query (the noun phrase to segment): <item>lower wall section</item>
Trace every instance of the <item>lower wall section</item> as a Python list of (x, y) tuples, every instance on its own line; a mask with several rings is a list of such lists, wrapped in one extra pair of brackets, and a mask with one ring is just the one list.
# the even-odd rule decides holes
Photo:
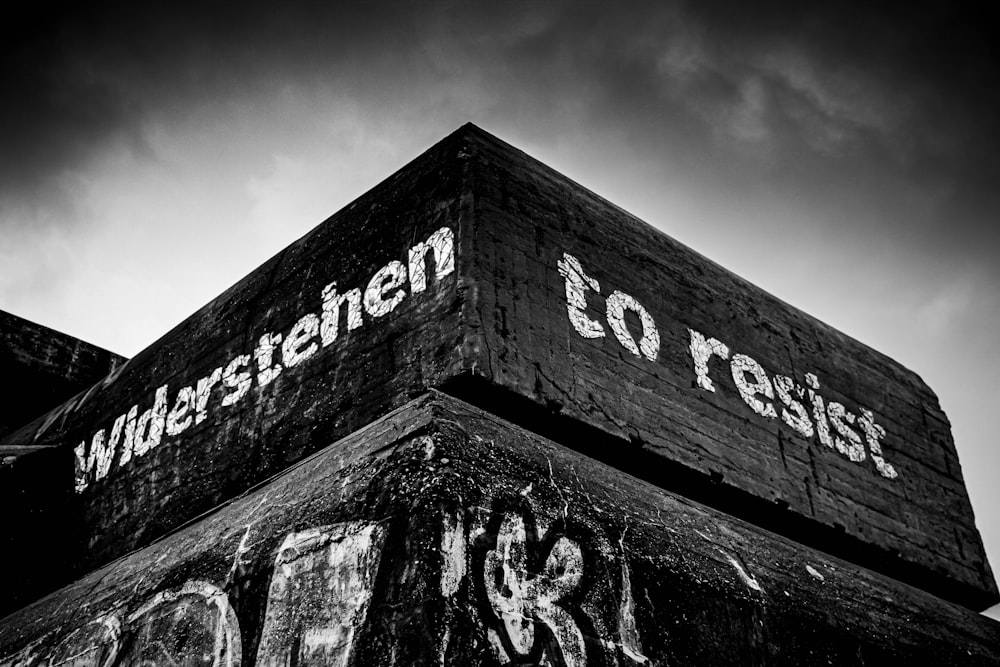
[(808, 549), (655, 488), (449, 398), (430, 394), (326, 449), (287, 472), (143, 550), (131, 554), (0, 621), (0, 665), (454, 665), (861, 665), (884, 664), (985, 665), (1000, 664), (1000, 625), (937, 598)]

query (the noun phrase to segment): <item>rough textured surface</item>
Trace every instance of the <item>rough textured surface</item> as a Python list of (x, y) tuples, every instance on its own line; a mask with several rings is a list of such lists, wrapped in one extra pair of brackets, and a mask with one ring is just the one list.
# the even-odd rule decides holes
[[(53, 449), (51, 475), (31, 477), (37, 505), (23, 504), (21, 514), (57, 516), (61, 558), (76, 575), (150, 541), (406, 402), (411, 396), (436, 387), (652, 482), (962, 604), (979, 609), (997, 600), (997, 590), (979, 538), (948, 425), (934, 395), (915, 374), (754, 287), (535, 161), (472, 126), (465, 126), (255, 271), (86, 393), (10, 436), (2, 444)], [(30, 477), (9, 469), (0, 483), (16, 490)], [(21, 541), (13, 558), (31, 564), (34, 545)]]
[[(142, 545), (406, 402), (413, 395), (457, 372), (460, 363), (462, 290), (453, 267), (461, 215), (462, 161), (454, 159), (455, 141), (432, 150), (366, 194), (212, 301), (90, 390), (8, 437), (4, 444), (64, 450), (49, 478), (32, 480), (32, 493), (62, 499), (74, 485), (78, 493), (68, 501), (65, 522), (75, 526), (63, 548), (77, 575)], [(22, 484), (19, 470), (0, 471), (11, 486)], [(32, 551), (30, 539), (18, 549)]]
[(975, 523), (948, 422), (934, 394), (919, 377), (892, 360), (767, 294), (524, 154), (482, 132), (469, 137), (469, 190), (474, 193), (471, 260), (477, 321), (472, 324), (475, 375), (487, 382), (455, 383), (449, 391), (642, 476), (769, 527), (979, 609), (998, 600), (997, 589)]
[[(0, 374), (6, 388), (0, 407), (0, 437), (27, 423), (92, 385), (110, 373), (125, 361), (123, 357), (70, 336), (0, 310)], [(23, 449), (0, 447), (0, 460), (21, 454)]]
[(882, 576), (822, 554), (642, 482), (453, 399), (429, 394), (332, 446), (196, 522), (93, 573), (0, 622), (0, 665), (279, 664), (348, 665), (899, 665), (994, 665), (1000, 661), (1000, 624)]

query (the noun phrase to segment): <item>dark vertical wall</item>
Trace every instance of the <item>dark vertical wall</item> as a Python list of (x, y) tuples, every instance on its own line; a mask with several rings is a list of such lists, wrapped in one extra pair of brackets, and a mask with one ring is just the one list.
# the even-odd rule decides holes
[[(72, 456), (69, 449), (39, 446), (29, 439), (0, 445), (0, 507), (3, 513), (3, 529), (0, 533), (0, 560), (8, 571), (14, 572), (0, 597), (0, 615), (63, 583), (71, 572), (77, 556), (67, 545), (78, 543), (82, 527), (72, 510)], [(0, 310), (0, 382), (3, 386), (0, 408), (0, 437), (17, 430), (34, 419), (99, 382), (124, 365), (126, 358), (65, 334)]]
[(546, 664), (572, 666), (635, 665), (928, 665), (985, 666), (1000, 662), (1000, 624), (875, 573), (809, 549), (645, 483), (452, 398), (431, 392), (337, 443), (199, 521), (90, 575), (0, 622), (0, 665), (76, 664), (129, 666), (154, 664), (275, 665), (481, 665)]
[[(0, 437), (10, 433), (92, 385), (125, 362), (125, 358), (65, 334), (0, 310), (0, 375), (2, 379), (4, 400), (0, 402)], [(13, 453), (0, 449), (0, 456)]]
[[(505, 405), (501, 391), (516, 405), (502, 413), (527, 424), (611, 464), (807, 543), (979, 610), (997, 601), (998, 593), (975, 522), (949, 424), (932, 389), (909, 369), (751, 284), (520, 151), (483, 132), (471, 132), (467, 149), (474, 215), (472, 269), (475, 292), (476, 375), (488, 382), (452, 388), (455, 395), (494, 411)], [(783, 262), (780, 245), (764, 261)]]

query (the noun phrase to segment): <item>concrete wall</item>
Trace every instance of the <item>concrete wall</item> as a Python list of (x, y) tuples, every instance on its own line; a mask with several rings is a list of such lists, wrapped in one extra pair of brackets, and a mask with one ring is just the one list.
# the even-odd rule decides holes
[(412, 664), (699, 665), (909, 664), (990, 665), (1000, 662), (1000, 624), (882, 576), (815, 551), (635, 479), (455, 399), (431, 393), (293, 467), (275, 479), (166, 538), (121, 559), (5, 619), (0, 634), (0, 664), (408, 665)]
[[(0, 438), (10, 433), (92, 385), (126, 362), (123, 357), (70, 336), (0, 310), (0, 374), (6, 387), (5, 398), (0, 404)], [(15, 448), (0, 448), (0, 458), (16, 456), (25, 451)]]

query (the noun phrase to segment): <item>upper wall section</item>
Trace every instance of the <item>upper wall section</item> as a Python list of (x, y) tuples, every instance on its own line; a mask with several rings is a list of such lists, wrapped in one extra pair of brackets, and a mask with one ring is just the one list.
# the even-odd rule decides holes
[[(36, 483), (51, 485), (50, 498), (70, 489), (65, 521), (84, 527), (63, 532), (82, 536), (68, 550), (81, 573), (146, 543), (394, 409), (422, 390), (460, 372), (462, 291), (455, 268), (462, 217), (463, 160), (457, 159), (462, 137), (445, 140), (294, 243), (148, 347), (98, 385), (8, 437), (6, 443), (66, 450), (65, 465)], [(13, 474), (9, 485), (21, 483)]]
[(946, 421), (931, 390), (911, 371), (756, 288), (494, 137), (470, 125), (455, 132), (212, 301), (94, 388), (12, 435), (6, 443), (60, 449), (66, 462), (41, 482), (66, 495), (66, 534), (82, 536), (64, 552), (82, 572), (150, 541), (432, 388), (440, 388), (639, 476), (968, 606), (984, 607), (997, 599)]
[[(984, 607), (997, 599), (997, 591), (974, 520), (947, 419), (932, 391), (915, 373), (738, 277), (521, 152), (482, 132), (470, 138), (474, 214), (472, 272), (476, 290), (476, 373), (546, 411), (534, 424), (560, 422), (549, 434), (662, 486), (673, 488), (784, 533), (971, 606)], [(596, 444), (594, 433), (613, 434), (615, 442)], [(513, 413), (529, 414), (528, 404), (520, 403)]]

